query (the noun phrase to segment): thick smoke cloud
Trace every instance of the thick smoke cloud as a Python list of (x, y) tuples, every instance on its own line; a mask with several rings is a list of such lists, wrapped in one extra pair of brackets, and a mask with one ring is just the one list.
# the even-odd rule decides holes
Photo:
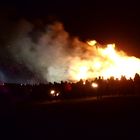
[[(72, 60), (77, 59), (84, 59), (84, 57), (89, 57), (89, 54), (86, 55), (85, 43), (83, 43), (76, 38), (71, 38), (68, 33), (64, 30), (62, 23), (58, 22), (56, 22), (52, 24), (46, 26), (44, 31), (39, 32), (34, 29), (34, 25), (30, 23), (25, 20), (24, 20), (20, 22), (19, 22), (14, 33), (14, 36), (10, 43), (10, 49), (13, 56), (18, 63), (21, 63), (25, 65), (28, 69), (34, 73), (39, 80), (45, 82), (45, 81), (52, 82), (56, 81), (59, 82), (62, 80), (71, 80), (70, 69), (71, 69), (70, 64)], [(84, 51), (84, 55), (83, 57), (83, 53)]]

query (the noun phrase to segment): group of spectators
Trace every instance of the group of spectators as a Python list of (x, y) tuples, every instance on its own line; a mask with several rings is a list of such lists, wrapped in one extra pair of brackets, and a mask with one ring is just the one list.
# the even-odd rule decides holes
[(113, 77), (108, 78), (110, 79), (105, 80), (101, 77), (99, 77), (93, 80), (87, 80), (85, 81), (81, 79), (81, 80), (75, 83), (73, 82), (65, 82), (61, 81), (61, 83), (55, 83), (57, 82), (45, 84), (32, 85), (18, 84), (11, 84), (5, 83), (0, 85), (0, 96), (3, 97), (12, 97), (13, 99), (28, 100), (26, 99), (33, 100), (44, 100), (63, 99), (80, 98), (93, 97), (97, 97), (97, 99), (100, 99), (105, 96), (120, 96), (135, 95), (139, 95), (140, 87), (140, 75), (136, 73), (134, 79), (128, 79), (124, 76), (121, 77), (121, 79), (116, 79)]

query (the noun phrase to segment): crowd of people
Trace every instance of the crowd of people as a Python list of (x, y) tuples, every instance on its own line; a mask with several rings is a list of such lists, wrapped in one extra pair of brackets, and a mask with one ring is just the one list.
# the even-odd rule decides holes
[(65, 82), (61, 81), (61, 83), (55, 83), (57, 82), (45, 84), (32, 85), (20, 84), (13, 84), (5, 83), (0, 85), (0, 96), (3, 97), (10, 97), (14, 99), (27, 100), (27, 99), (32, 100), (44, 100), (63, 99), (67, 99), (87, 97), (97, 97), (97, 99), (100, 99), (105, 96), (118, 96), (135, 95), (139, 95), (140, 87), (140, 75), (136, 73), (134, 79), (128, 79), (124, 76), (121, 77), (121, 79), (116, 79), (113, 77), (108, 78), (110, 79), (104, 80), (103, 77), (99, 77), (93, 80), (87, 80), (85, 81), (81, 79), (81, 80), (75, 83), (73, 82)]

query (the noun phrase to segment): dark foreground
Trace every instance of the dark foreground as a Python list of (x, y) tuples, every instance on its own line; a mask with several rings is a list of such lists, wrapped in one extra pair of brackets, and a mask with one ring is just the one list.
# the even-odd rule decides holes
[(116, 138), (117, 136), (123, 138), (119, 136), (130, 137), (134, 139), (140, 135), (140, 97), (134, 96), (130, 96), (128, 97), (109, 97), (99, 100), (94, 100), (96, 99), (83, 101), (69, 101), (50, 103), (20, 103), (16, 104), (10, 103), (1, 103), (1, 115), (0, 119), (1, 137), (4, 138), (13, 139), (13, 137), (17, 139), (56, 139), (79, 139), (83, 138), (86, 139), (93, 138), (91, 139), (107, 136)]

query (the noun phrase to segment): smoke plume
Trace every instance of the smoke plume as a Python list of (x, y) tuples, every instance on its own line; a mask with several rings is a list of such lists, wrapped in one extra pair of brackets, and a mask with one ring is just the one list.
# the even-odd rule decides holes
[[(15, 35), (10, 44), (12, 54), (17, 62), (26, 65), (27, 68), (31, 71), (42, 81), (55, 82), (53, 81), (59, 82), (62, 80), (71, 80), (71, 76), (69, 72), (71, 60), (76, 59), (80, 59), (86, 57), (86, 50), (84, 46), (87, 44), (83, 43), (76, 38), (71, 38), (68, 33), (64, 30), (62, 23), (58, 22), (46, 26), (44, 31), (40, 31), (39, 33), (35, 30), (34, 29), (34, 25), (24, 20), (17, 24), (18, 25), (15, 32)], [(83, 51), (85, 55), (83, 57)], [(34, 35), (35, 37), (32, 36)]]

